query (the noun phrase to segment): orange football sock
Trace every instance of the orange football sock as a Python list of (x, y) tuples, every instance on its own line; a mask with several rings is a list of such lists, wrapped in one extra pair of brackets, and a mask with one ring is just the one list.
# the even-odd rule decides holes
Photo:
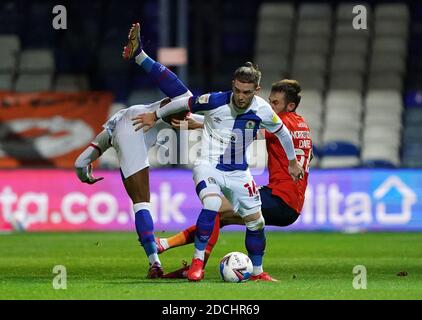
[(178, 233), (175, 235), (171, 237), (167, 238), (167, 243), (168, 241), (169, 248), (180, 246), (194, 242), (194, 238), (196, 229), (196, 225), (193, 225), (183, 231)]

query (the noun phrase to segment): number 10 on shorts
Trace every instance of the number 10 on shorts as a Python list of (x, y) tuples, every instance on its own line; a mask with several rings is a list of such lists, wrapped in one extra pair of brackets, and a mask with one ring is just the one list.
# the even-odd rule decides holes
[(252, 197), (258, 194), (258, 190), (256, 186), (254, 179), (251, 183), (248, 183), (244, 184), (244, 187), (248, 190), (250, 198), (251, 197)]

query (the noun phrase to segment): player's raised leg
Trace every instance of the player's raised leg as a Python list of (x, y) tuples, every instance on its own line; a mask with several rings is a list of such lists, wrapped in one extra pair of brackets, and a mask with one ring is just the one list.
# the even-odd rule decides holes
[(157, 85), (160, 89), (167, 97), (171, 98), (187, 96), (191, 96), (192, 94), (179, 78), (170, 70), (158, 62), (148, 56), (143, 49), (140, 33), (140, 23), (132, 24), (128, 37), (128, 43), (124, 48), (123, 55), (122, 53), (123, 58), (128, 60), (134, 58), (136, 63), (143, 68), (152, 82)]

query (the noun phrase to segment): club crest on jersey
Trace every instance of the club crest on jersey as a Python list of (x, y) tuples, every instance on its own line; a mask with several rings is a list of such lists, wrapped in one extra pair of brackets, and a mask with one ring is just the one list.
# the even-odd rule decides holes
[(196, 98), (196, 103), (199, 104), (205, 104), (209, 103), (210, 95), (211, 94), (205, 94), (203, 95), (202, 95)]
[(212, 177), (209, 177), (208, 180), (209, 183), (212, 184), (216, 184), (216, 180)]
[(280, 122), (280, 120), (277, 114), (275, 113), (273, 113), (272, 122), (276, 124)]
[(255, 122), (251, 120), (249, 121), (247, 121), (245, 128), (248, 129), (254, 129), (255, 127)]

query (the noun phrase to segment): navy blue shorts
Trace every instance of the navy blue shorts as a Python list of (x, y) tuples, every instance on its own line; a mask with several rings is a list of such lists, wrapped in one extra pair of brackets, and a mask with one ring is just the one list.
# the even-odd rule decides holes
[(281, 198), (277, 196), (272, 194), (272, 190), (266, 186), (262, 186), (259, 190), (261, 198), (262, 206), (261, 205), (262, 214), (265, 220), (265, 224), (271, 226), (281, 226), (279, 227), (287, 226), (292, 224), (298, 219), (299, 215), (296, 211), (286, 204)]

